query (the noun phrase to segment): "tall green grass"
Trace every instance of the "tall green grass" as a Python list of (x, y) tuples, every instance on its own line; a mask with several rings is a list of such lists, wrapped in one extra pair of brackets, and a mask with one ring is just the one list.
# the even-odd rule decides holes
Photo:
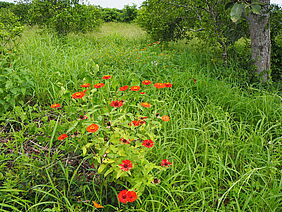
[[(80, 84), (87, 82), (96, 82), (95, 77), (107, 74), (113, 75), (119, 84), (130, 84), (147, 78), (155, 82), (173, 82), (173, 92), (163, 91), (159, 98), (163, 106), (158, 109), (170, 116), (172, 120), (165, 124), (161, 133), (162, 138), (148, 157), (156, 161), (167, 158), (173, 162), (173, 166), (160, 176), (161, 183), (147, 189), (134, 206), (123, 211), (178, 211), (281, 211), (281, 194), (282, 180), (281, 169), (282, 113), (281, 96), (265, 91), (252, 88), (244, 89), (222, 79), (215, 79), (206, 71), (214, 67), (206, 61), (213, 56), (207, 53), (195, 51), (194, 45), (181, 43), (171, 43), (167, 45), (147, 45), (151, 42), (144, 32), (134, 25), (109, 23), (103, 26), (100, 32), (90, 33), (82, 35), (70, 35), (63, 39), (35, 29), (26, 30), (19, 46), (16, 65), (26, 70), (30, 75), (34, 84), (32, 91), (36, 107), (27, 106), (22, 109), (16, 108), (3, 116), (1, 138), (8, 137), (8, 142), (0, 145), (3, 162), (1, 168), (2, 176), (0, 193), (4, 198), (0, 198), (0, 209), (4, 211), (95, 211), (89, 202), (82, 203), (77, 200), (98, 200), (106, 206), (104, 211), (116, 211), (119, 205), (111, 206), (116, 200), (110, 199), (116, 194), (113, 187), (94, 180), (90, 182), (83, 178), (87, 173), (81, 174), (83, 167), (87, 167), (87, 158), (79, 159), (77, 164), (67, 165), (66, 159), (80, 158), (79, 151), (73, 147), (64, 147), (59, 145), (57, 150), (51, 148), (52, 132), (61, 127), (56, 125), (57, 120), (52, 120), (53, 115), (46, 111), (49, 105), (62, 99), (67, 105), (70, 94), (78, 89)], [(39, 146), (34, 147), (52, 154), (51, 160), (47, 161), (43, 156), (32, 157), (26, 153), (26, 146), (33, 138)], [(66, 125), (69, 118), (60, 113)], [(45, 125), (38, 131), (38, 124), (43, 124), (42, 119)], [(68, 149), (64, 153), (58, 149)], [(8, 149), (17, 149), (9, 153)], [(7, 172), (12, 161), (12, 168)], [(79, 172), (82, 179), (77, 178)]]

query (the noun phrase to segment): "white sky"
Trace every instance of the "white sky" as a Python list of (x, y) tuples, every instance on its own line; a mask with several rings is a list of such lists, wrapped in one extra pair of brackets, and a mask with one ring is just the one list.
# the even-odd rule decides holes
[(141, 6), (141, 5), (144, 0), (83, 0), (86, 2), (91, 3), (89, 4), (99, 5), (104, 8), (116, 8), (121, 9), (125, 6), (123, 5), (129, 5), (136, 4), (138, 7)]
[[(123, 5), (130, 5), (135, 4), (138, 6), (140, 6), (143, 1), (144, 0), (80, 0), (83, 2), (92, 4), (97, 5), (99, 5), (104, 8), (116, 8), (121, 9), (125, 6)], [(273, 4), (279, 4), (281, 7), (282, 5), (282, 0), (271, 0), (269, 1)], [(16, 2), (19, 0), (0, 0), (1, 1), (12, 2)]]

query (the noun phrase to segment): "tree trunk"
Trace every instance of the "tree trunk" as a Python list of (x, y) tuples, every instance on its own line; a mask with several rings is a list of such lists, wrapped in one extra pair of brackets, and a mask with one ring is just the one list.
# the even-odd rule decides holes
[(269, 14), (270, 0), (260, 0), (256, 2), (262, 3), (262, 8), (259, 14), (250, 13), (248, 17), (249, 26), (250, 32), (251, 44), (252, 58), (256, 67), (256, 72), (259, 78), (263, 82), (267, 82), (270, 78), (270, 62), (271, 46), (270, 33)]

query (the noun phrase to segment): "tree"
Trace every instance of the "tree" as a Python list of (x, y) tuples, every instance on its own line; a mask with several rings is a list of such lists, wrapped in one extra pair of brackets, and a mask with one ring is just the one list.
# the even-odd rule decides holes
[[(228, 48), (237, 40), (242, 37), (250, 36), (251, 40), (251, 46), (252, 58), (256, 68), (255, 72), (264, 83), (269, 79), (271, 46), (269, 24), (269, 13), (270, 0), (231, 0), (198, 0), (165, 0), (161, 1), (157, 0), (148, 0), (144, 2), (139, 14), (138, 21), (143, 28), (155, 39), (166, 40), (172, 40), (187, 37), (189, 31), (196, 32), (196, 36), (200, 37), (213, 45), (220, 44), (223, 55), (227, 59)], [(244, 17), (248, 21), (239, 21)]]
[(241, 22), (239, 23), (235, 23), (230, 20), (230, 16), (225, 6), (230, 0), (173, 0), (164, 0), (160, 2), (159, 0), (146, 0), (142, 6), (138, 18), (138, 22), (155, 40), (167, 40), (165, 41), (180, 39), (185, 37), (189, 37), (192, 33), (198, 37), (202, 38), (205, 42), (214, 46), (221, 46), (222, 54), (226, 61), (227, 58), (228, 47), (241, 37), (246, 35), (247, 29), (246, 24)]
[(231, 18), (236, 22), (241, 18), (243, 14), (247, 14), (246, 18), (249, 25), (249, 28), (251, 43), (252, 58), (254, 62), (256, 68), (256, 72), (259, 78), (263, 82), (267, 82), (270, 78), (270, 62), (271, 50), (270, 27), (270, 0), (251, 0), (253, 1), (248, 1), (241, 3), (235, 3), (231, 10)]

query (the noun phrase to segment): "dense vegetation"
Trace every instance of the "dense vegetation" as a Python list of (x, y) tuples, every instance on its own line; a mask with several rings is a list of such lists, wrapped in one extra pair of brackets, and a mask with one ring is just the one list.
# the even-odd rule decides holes
[[(174, 25), (175, 14), (187, 15), (186, 11), (176, 11), (184, 7), (175, 7), (167, 17), (157, 24), (165, 6), (158, 7), (154, 17), (148, 10), (155, 9), (144, 5), (139, 14), (138, 22), (149, 31), (149, 34), (133, 23), (101, 23), (106, 22), (131, 22), (136, 15), (136, 6), (126, 6), (123, 10), (109, 9), (83, 5), (70, 1), (35, 1), (31, 4), (0, 4), (0, 35), (1, 39), (0, 60), (0, 211), (128, 211), (279, 211), (281, 207), (281, 165), (282, 118), (281, 85), (270, 81), (266, 84), (254, 83), (250, 60), (246, 59), (250, 48), (247, 37), (233, 39), (228, 30), (220, 30), (218, 34), (213, 34), (216, 25), (205, 16), (207, 30), (197, 30), (201, 25), (196, 26), (182, 19), (175, 28), (167, 29), (167, 21)], [(281, 55), (281, 8), (273, 7), (271, 18), (274, 61), (273, 78), (279, 82), (281, 68), (278, 56)], [(214, 5), (218, 6), (219, 22), (226, 29), (226, 23), (230, 23), (230, 31), (238, 26), (244, 35), (246, 25), (242, 22), (236, 25), (229, 21), (228, 12), (221, 14), (222, 5)], [(180, 26), (193, 31), (183, 34)], [(159, 37), (164, 31), (173, 37)], [(227, 55), (222, 55), (224, 45)], [(91, 22), (84, 23), (92, 16)]]
[[(244, 14), (242, 19), (239, 14), (233, 12), (232, 7), (237, 6), (236, 1), (222, 0), (200, 1), (191, 1), (183, 0), (175, 1), (165, 0), (161, 2), (154, 0), (147, 0), (141, 9), (137, 21), (154, 39), (167, 41), (168, 40), (175, 40), (185, 38), (189, 39), (197, 37), (205, 41), (207, 45), (213, 46), (218, 50), (218, 54), (221, 55), (227, 65), (235, 56), (237, 64), (241, 64), (242, 69), (248, 69), (250, 74), (253, 74), (255, 67), (251, 66), (252, 62), (251, 58), (250, 43), (246, 42), (246, 50), (244, 55), (240, 55), (234, 45), (239, 39), (243, 39), (249, 40), (250, 36), (249, 21), (248, 13), (260, 13), (258, 1), (240, 1), (243, 2), (252, 2), (252, 4), (247, 4), (245, 12), (240, 6), (237, 10)], [(271, 76), (274, 81), (281, 81), (282, 72), (281, 71), (281, 47), (279, 43), (281, 42), (281, 19), (282, 9), (277, 6), (271, 6), (270, 11), (272, 54), (271, 60), (273, 64)], [(256, 76), (251, 76), (249, 82), (253, 83), (256, 79)]]

